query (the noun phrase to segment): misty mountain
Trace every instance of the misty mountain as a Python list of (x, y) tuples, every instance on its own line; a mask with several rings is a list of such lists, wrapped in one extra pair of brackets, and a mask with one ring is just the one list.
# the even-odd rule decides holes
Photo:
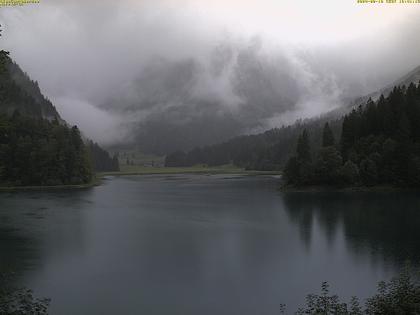
[[(311, 119), (298, 120), (293, 124), (279, 128), (274, 128), (259, 134), (238, 136), (218, 144), (198, 147), (186, 152), (179, 150), (173, 152), (166, 157), (166, 166), (189, 166), (199, 164), (207, 164), (212, 166), (216, 166), (231, 163), (244, 168), (260, 170), (281, 170), (289, 158), (294, 153), (297, 139), (304, 129), (309, 130), (310, 135), (311, 147), (316, 149), (321, 147), (321, 141), (324, 126), (328, 121), (336, 139), (341, 139), (341, 130), (343, 122), (343, 117), (355, 109), (369, 102), (369, 99), (377, 99), (382, 95), (388, 96), (394, 89), (387, 85), (386, 87), (368, 95), (354, 99), (344, 106)], [(411, 83), (418, 84), (420, 77), (420, 66), (392, 83), (396, 86), (407, 86)]]
[(130, 131), (129, 144), (134, 144), (145, 152), (164, 154), (177, 149), (189, 149), (195, 146), (217, 143), (238, 135), (259, 130), (267, 129), (267, 120), (294, 109), (302, 94), (308, 94), (307, 88), (301, 85), (296, 78), (291, 76), (292, 65), (286, 58), (274, 57), (265, 54), (257, 38), (245, 45), (239, 47), (227, 42), (216, 46), (209, 56), (194, 59), (176, 60), (157, 58), (141, 71), (137, 79), (126, 83), (114, 91), (112, 99), (105, 102), (101, 107), (112, 113), (127, 117), (127, 127)]
[[(365, 103), (371, 98), (373, 100), (378, 100), (381, 95), (388, 95), (392, 91), (395, 86), (407, 86), (412, 83), (416, 83), (420, 82), (420, 65), (408, 73), (398, 79), (387, 85), (381, 89), (369, 94), (355, 99), (351, 102), (349, 102), (349, 107), (351, 108), (358, 104)], [(347, 111), (346, 107), (344, 110)]]

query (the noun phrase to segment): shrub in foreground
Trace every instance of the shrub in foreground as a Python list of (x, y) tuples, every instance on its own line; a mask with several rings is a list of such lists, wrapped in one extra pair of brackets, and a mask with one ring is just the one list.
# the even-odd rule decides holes
[[(378, 292), (373, 296), (368, 299), (363, 307), (357, 298), (353, 297), (349, 304), (343, 301), (336, 295), (330, 294), (328, 282), (324, 282), (321, 287), (321, 294), (311, 294), (306, 297), (306, 305), (298, 310), (295, 314), (300, 315), (308, 314), (309, 315), (416, 315), (420, 314), (420, 284), (417, 278), (413, 277), (408, 268), (399, 275), (388, 282), (380, 282), (378, 285)], [(283, 305), (281, 312), (285, 312)]]
[(1, 286), (0, 287), (0, 315), (44, 315), (48, 314), (49, 299), (43, 299), (35, 298), (32, 291), (28, 289), (24, 288), (14, 288), (9, 285), (9, 278), (3, 275), (0, 275)]

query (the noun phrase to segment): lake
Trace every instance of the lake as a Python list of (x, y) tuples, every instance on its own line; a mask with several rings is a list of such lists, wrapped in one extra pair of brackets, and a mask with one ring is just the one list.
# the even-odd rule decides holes
[(329, 281), (332, 290), (347, 299), (354, 295), (364, 298), (375, 293), (377, 281), (390, 279), (409, 261), (416, 265), (420, 257), (420, 200), (416, 194), (407, 192), (383, 193), (286, 193), (278, 191), (279, 179), (269, 176), (192, 175), (108, 177), (101, 186), (79, 191), (0, 193), (0, 270), (16, 271), (18, 284), (34, 289), (36, 296), (51, 298), (50, 314), (177, 314), (232, 315), (279, 314), (280, 304), (287, 303), (287, 314), (304, 304), (306, 294), (319, 292), (322, 281)]

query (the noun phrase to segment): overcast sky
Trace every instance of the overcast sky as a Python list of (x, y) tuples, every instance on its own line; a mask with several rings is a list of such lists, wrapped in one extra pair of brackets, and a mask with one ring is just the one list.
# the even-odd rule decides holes
[[(266, 54), (281, 54), (297, 61), (297, 66), (302, 66), (296, 56), (305, 56), (306, 60), (316, 60), (310, 68), (322, 68), (338, 77), (341, 89), (353, 89), (354, 93), (366, 93), (382, 87), (420, 64), (420, 4), (357, 4), (355, 0), (145, 0), (91, 0), (87, 1), (41, 0), (41, 4), (12, 8), (0, 8), (0, 21), (4, 27), (3, 46), (10, 51), (12, 56), (34, 80), (38, 80), (43, 91), (54, 103), (67, 121), (78, 125), (91, 137), (102, 142), (111, 142), (121, 137), (123, 132), (119, 127), (125, 117), (106, 112), (98, 107), (112, 97), (116, 86), (134, 79), (145, 65), (158, 56), (171, 60), (179, 60), (190, 57), (202, 60), (208, 58), (209, 53), (219, 42), (227, 39), (238, 42), (245, 41), (257, 35), (261, 37)], [(308, 104), (313, 107), (311, 115), (322, 109)]]

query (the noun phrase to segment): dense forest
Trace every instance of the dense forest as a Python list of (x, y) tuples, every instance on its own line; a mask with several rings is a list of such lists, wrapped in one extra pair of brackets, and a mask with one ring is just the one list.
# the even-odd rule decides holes
[(88, 141), (88, 147), (92, 162), (94, 171), (97, 172), (107, 172), (118, 171), (120, 170), (119, 165), (118, 155), (116, 154), (111, 158), (108, 152), (100, 147), (98, 144), (92, 141)]
[(167, 155), (166, 162), (166, 166), (190, 166), (198, 164), (205, 164), (211, 166), (215, 166), (232, 163), (239, 167), (248, 169), (259, 170), (282, 170), (288, 160), (294, 153), (296, 144), (296, 140), (305, 129), (310, 132), (310, 145), (315, 150), (321, 147), (323, 128), (327, 121), (336, 139), (340, 139), (342, 130), (343, 116), (355, 108), (360, 104), (365, 104), (371, 98), (377, 100), (383, 95), (389, 95), (395, 86), (408, 86), (413, 82), (418, 82), (420, 75), (420, 66), (413, 70), (393, 83), (379, 90), (364, 96), (353, 99), (346, 100), (347, 106), (342, 106), (322, 115), (322, 116), (304, 120), (299, 120), (293, 125), (272, 129), (260, 134), (239, 136), (219, 144), (197, 147), (186, 152), (181, 151), (173, 152)]
[[(282, 170), (288, 159), (293, 153), (296, 140), (300, 133), (305, 129), (310, 129), (315, 136), (312, 145), (319, 148), (324, 123), (328, 120), (328, 116), (318, 118), (304, 121), (297, 121), (294, 125), (277, 128), (267, 131), (261, 134), (240, 136), (223, 143), (209, 146), (195, 148), (189, 152), (177, 151), (166, 156), (165, 164), (167, 167), (182, 166), (191, 166), (199, 164), (205, 164), (211, 166), (216, 166), (233, 163), (235, 165), (242, 168), (256, 170)], [(336, 136), (340, 134), (341, 119), (335, 119), (330, 122), (331, 128)]]
[(56, 185), (88, 183), (92, 177), (91, 165), (86, 148), (77, 127), (69, 128), (55, 120), (51, 122), (41, 118), (37, 119), (23, 115), (16, 111), (12, 116), (0, 115), (0, 181), (2, 185), (12, 186), (45, 185), (51, 186)]
[(371, 98), (340, 119), (329, 120), (327, 116), (268, 131), (262, 134), (238, 137), (221, 144), (194, 149), (188, 152), (178, 151), (168, 155), (165, 162), (166, 166), (190, 166), (198, 164), (204, 164), (212, 166), (231, 163), (247, 169), (264, 170), (284, 170), (289, 184), (302, 185), (336, 184), (347, 185), (381, 185), (414, 186), (420, 185), (420, 87), (412, 83), (408, 86), (394, 87), (386, 98), (382, 94), (375, 103)]
[(411, 84), (407, 87), (395, 87), (388, 97), (381, 96), (378, 101), (368, 100), (366, 104), (360, 106), (343, 117), (341, 137), (340, 141), (335, 141), (333, 133), (328, 124), (325, 124), (322, 139), (322, 148), (312, 150), (310, 142), (310, 131), (304, 130), (297, 140), (296, 154), (289, 159), (284, 171), (285, 178), (288, 184), (297, 185), (362, 185), (367, 186), (384, 185), (416, 187), (420, 186), (420, 85)]
[(70, 127), (61, 118), (52, 103), (42, 95), (37, 82), (31, 80), (28, 75), (21, 70), (19, 66), (10, 59), (8, 52), (1, 50), (0, 55), (0, 186), (18, 186), (83, 184), (91, 181), (94, 171), (115, 171), (119, 170), (117, 157), (111, 158), (107, 152), (94, 143), (89, 142), (87, 146), (77, 127)]
[(17, 64), (13, 62), (10, 58), (6, 57), (3, 62), (4, 66), (3, 70), (0, 76), (0, 95), (1, 101), (0, 112), (9, 115), (13, 114), (16, 109), (23, 115), (35, 117), (42, 117), (51, 120), (56, 119), (62, 121), (58, 113), (52, 103), (42, 95), (37, 82), (31, 80), (27, 74), (23, 72)]

